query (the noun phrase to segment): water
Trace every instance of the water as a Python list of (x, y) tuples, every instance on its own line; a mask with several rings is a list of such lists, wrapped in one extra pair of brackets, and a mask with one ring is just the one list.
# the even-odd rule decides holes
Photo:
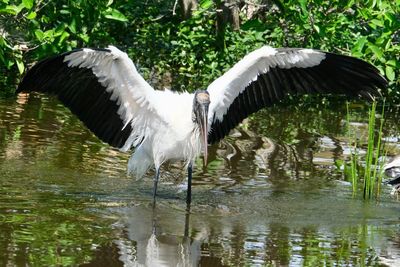
[[(199, 167), (194, 171), (193, 202), (190, 214), (185, 211), (185, 172), (180, 164), (170, 164), (163, 167), (156, 210), (152, 210), (152, 171), (141, 181), (126, 176), (126, 166), (129, 156), (102, 143), (95, 137), (55, 99), (44, 96), (20, 95), (17, 99), (0, 100), (0, 266), (255, 266), (400, 266), (400, 242), (399, 201), (390, 194), (390, 187), (383, 185), (380, 201), (363, 201), (361, 196), (352, 197), (351, 186), (334, 167), (335, 160), (348, 158), (349, 150), (344, 121), (347, 109), (342, 104), (327, 109), (323, 106), (277, 107), (260, 113), (219, 144), (210, 148), (210, 162), (207, 169)], [(390, 155), (400, 154), (398, 112), (388, 111), (385, 127), (385, 141)], [(366, 138), (366, 107), (354, 106), (351, 127), (362, 141)]]

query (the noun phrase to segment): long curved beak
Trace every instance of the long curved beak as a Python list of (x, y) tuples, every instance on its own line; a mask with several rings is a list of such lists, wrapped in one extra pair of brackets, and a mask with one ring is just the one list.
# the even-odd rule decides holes
[(200, 106), (200, 111), (199, 109), (200, 114), (199, 119), (200, 119), (199, 123), (200, 127), (200, 132), (201, 138), (203, 142), (204, 153), (203, 164), (205, 166), (207, 165), (208, 149), (208, 104), (204, 104)]

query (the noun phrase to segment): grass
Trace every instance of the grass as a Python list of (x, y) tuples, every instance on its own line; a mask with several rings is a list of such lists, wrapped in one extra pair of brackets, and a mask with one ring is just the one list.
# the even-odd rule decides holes
[(383, 165), (383, 161), (379, 162), (379, 159), (383, 151), (381, 146), (382, 144), (382, 134), (384, 118), (384, 107), (383, 105), (382, 110), (378, 134), (377, 136), (375, 135), (376, 121), (376, 102), (373, 102), (371, 109), (369, 111), (368, 134), (368, 143), (366, 159), (366, 163), (364, 175), (364, 199), (371, 199), (374, 192), (374, 187), (377, 183), (376, 195), (379, 196), (380, 190), (380, 185), (382, 181), (383, 171)]
[[(374, 194), (377, 199), (380, 194), (380, 187), (383, 175), (383, 168), (384, 161), (380, 159), (384, 153), (382, 142), (382, 135), (384, 120), (384, 105), (382, 106), (381, 115), (378, 122), (376, 113), (377, 103), (373, 102), (368, 114), (368, 137), (366, 154), (364, 158), (361, 155), (361, 150), (359, 141), (356, 136), (352, 135), (350, 128), (350, 117), (349, 106), (347, 103), (347, 114), (346, 118), (347, 122), (347, 130), (349, 142), (353, 144), (350, 150), (351, 154), (349, 162), (338, 163), (339, 167), (343, 167), (345, 176), (352, 184), (353, 196), (356, 196), (358, 192), (360, 182), (362, 182), (363, 198), (367, 200), (373, 198)], [(378, 127), (377, 122), (379, 125), (379, 129)]]

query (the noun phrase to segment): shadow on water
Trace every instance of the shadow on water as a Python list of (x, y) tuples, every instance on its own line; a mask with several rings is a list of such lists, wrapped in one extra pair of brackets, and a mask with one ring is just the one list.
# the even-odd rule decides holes
[[(186, 213), (184, 171), (178, 162), (163, 167), (156, 209), (152, 210), (152, 172), (140, 182), (126, 176), (126, 164), (129, 156), (99, 142), (83, 125), (53, 98), (21, 95), (16, 99), (0, 101), (0, 266), (199, 266), (361, 266), (396, 266), (400, 257), (399, 201), (388, 194), (391, 188), (384, 186), (380, 201), (363, 202), (360, 197), (353, 198), (350, 185), (334, 167), (335, 159), (346, 159), (350, 154), (344, 124), (345, 106), (339, 105), (326, 108), (317, 105), (312, 107), (275, 107), (252, 118), (218, 145), (210, 148), (210, 162), (207, 169), (195, 168), (193, 187), (193, 201), (190, 213)], [(385, 143), (391, 155), (400, 154), (398, 116), (399, 112), (395, 110), (386, 115)], [(360, 139), (366, 138), (366, 108), (361, 106), (353, 109), (352, 124)]]

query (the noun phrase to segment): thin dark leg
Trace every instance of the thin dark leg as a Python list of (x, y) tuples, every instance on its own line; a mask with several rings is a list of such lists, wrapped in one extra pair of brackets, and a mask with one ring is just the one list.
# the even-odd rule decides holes
[(188, 209), (185, 215), (185, 224), (184, 233), (184, 237), (187, 238), (189, 237), (189, 229), (190, 213), (190, 206), (188, 206)]
[(153, 202), (152, 217), (152, 234), (156, 235), (157, 231), (157, 220), (155, 212), (156, 211), (155, 206), (155, 202)]
[(156, 168), (156, 172), (154, 178), (153, 194), (153, 208), (155, 207), (156, 199), (157, 188), (159, 177), (159, 168)]
[(192, 179), (192, 164), (191, 162), (188, 166), (188, 177), (187, 194), (186, 202), (187, 204), (187, 208), (190, 209), (191, 199), (192, 191), (191, 193)]

